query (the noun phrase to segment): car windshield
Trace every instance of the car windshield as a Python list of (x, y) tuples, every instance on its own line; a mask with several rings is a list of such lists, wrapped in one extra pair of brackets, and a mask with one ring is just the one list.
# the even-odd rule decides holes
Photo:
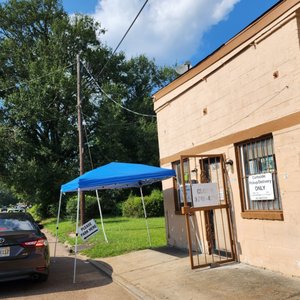
[(35, 230), (35, 228), (33, 224), (28, 220), (22, 220), (10, 218), (11, 219), (0, 219), (0, 232), (15, 231), (31, 230)]

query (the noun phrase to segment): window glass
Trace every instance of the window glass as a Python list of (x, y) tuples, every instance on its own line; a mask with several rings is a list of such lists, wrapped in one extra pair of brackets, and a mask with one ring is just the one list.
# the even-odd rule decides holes
[[(176, 178), (174, 178), (174, 192), (175, 210), (179, 212), (184, 205), (184, 191), (183, 180), (185, 183), (185, 188), (187, 204), (188, 206), (193, 207), (194, 206), (193, 199), (193, 189), (200, 188), (198, 185), (211, 183), (215, 183), (218, 195), (218, 204), (225, 201), (224, 194), (223, 184), (223, 180), (220, 162), (220, 157), (192, 156), (183, 160), (183, 167), (184, 181), (181, 173), (180, 160), (171, 164), (176, 173)], [(208, 185), (205, 186), (208, 188)], [(206, 199), (205, 197), (202, 199)]]
[(275, 156), (273, 145), (273, 140), (272, 136), (264, 137), (244, 142), (237, 145), (239, 162), (240, 167), (239, 172), (239, 176), (241, 177), (243, 196), (243, 210), (282, 210), (277, 176)]
[[(180, 208), (184, 206), (183, 182), (181, 174), (180, 164), (180, 160), (172, 164), (172, 166), (176, 173), (176, 176), (174, 180), (175, 198), (175, 209), (176, 211), (180, 211), (182, 209)], [(188, 204), (189, 205), (191, 205), (191, 189), (190, 180), (189, 161), (185, 159), (183, 167), (184, 171), (184, 177), (186, 192), (186, 196)]]
[(0, 219), (0, 232), (16, 231), (31, 230), (35, 230), (35, 229), (32, 223), (28, 220), (10, 219)]

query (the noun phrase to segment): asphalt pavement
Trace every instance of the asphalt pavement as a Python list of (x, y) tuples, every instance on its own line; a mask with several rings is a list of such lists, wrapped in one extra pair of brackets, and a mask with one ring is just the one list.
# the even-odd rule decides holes
[(108, 299), (113, 300), (131, 300), (136, 298), (117, 284), (113, 282), (111, 278), (92, 265), (82, 256), (78, 257), (77, 262), (76, 283), (73, 285), (73, 276), (74, 256), (69, 253), (67, 248), (61, 244), (57, 243), (57, 250), (55, 262), (53, 256), (55, 239), (50, 234), (46, 233), (50, 246), (51, 262), (51, 266), (49, 278), (47, 282), (39, 283), (24, 280), (20, 281), (14, 281), (6, 283), (0, 283), (0, 299), (15, 299), (46, 300), (50, 299), (61, 300), (71, 299), (90, 300), (97, 299), (104, 300)]

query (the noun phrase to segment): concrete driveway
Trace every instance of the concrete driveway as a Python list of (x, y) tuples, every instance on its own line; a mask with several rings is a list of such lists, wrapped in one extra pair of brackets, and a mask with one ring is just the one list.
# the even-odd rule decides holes
[(199, 299), (204, 300), (223, 299), (262, 299), (267, 300), (300, 299), (300, 278), (295, 278), (287, 277), (277, 273), (249, 266), (244, 264), (234, 263), (215, 268), (211, 268), (191, 270), (190, 267), (189, 257), (185, 253), (172, 248), (164, 248), (156, 250), (143, 250), (119, 256), (102, 259), (90, 260), (90, 262), (105, 272), (116, 282), (129, 290), (137, 299)]
[[(43, 283), (33, 283), (29, 281), (19, 281), (7, 283), (0, 283), (0, 299), (53, 299), (57, 300), (64, 299), (108, 299), (112, 300), (143, 299), (179, 299), (220, 300), (251, 299), (278, 300), (289, 299), (293, 300), (300, 299), (300, 279), (287, 277), (277, 273), (253, 267), (243, 264), (234, 263), (215, 268), (211, 268), (191, 270), (189, 258), (185, 252), (172, 248), (150, 249), (138, 251), (114, 257), (87, 260), (80, 256), (77, 261), (77, 270), (76, 283), (73, 285), (73, 267), (74, 259), (63, 245), (58, 244), (56, 261), (54, 263), (52, 258), (51, 273), (47, 282)], [(48, 234), (52, 255), (54, 247), (54, 238)]]

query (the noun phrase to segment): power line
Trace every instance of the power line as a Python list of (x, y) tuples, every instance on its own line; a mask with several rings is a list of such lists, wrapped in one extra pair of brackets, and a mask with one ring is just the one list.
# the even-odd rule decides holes
[[(114, 50), (112, 54), (112, 56), (114, 55), (120, 46), (131, 29), (137, 19), (143, 10), (146, 5), (148, 1), (149, 0), (146, 0), (138, 13), (127, 30), (118, 44)], [(96, 76), (100, 76), (105, 68), (109, 62), (109, 60), (107, 60), (107, 61), (100, 71), (98, 75)]]
[[(92, 169), (94, 169), (94, 165), (92, 156), (90, 143), (88, 130), (87, 127), (86, 122), (84, 118), (84, 116), (85, 114), (81, 111), (83, 121), (83, 125), (86, 138), (86, 143), (88, 148), (89, 156), (90, 161)], [(110, 161), (110, 159), (108, 159), (108, 158), (105, 154), (101, 153), (101, 155), (106, 161)]]
[[(122, 43), (134, 24), (141, 13), (148, 2), (150, 0), (146, 0), (136, 16), (125, 33), (120, 41), (114, 50), (112, 54), (112, 56), (114, 55)], [(48, 75), (41, 76), (38, 78), (22, 82), (17, 83), (14, 85), (0, 90), (0, 92), (2, 92), (17, 88), (20, 86), (37, 81), (41, 79), (49, 76), (59, 71), (60, 70), (56, 70), (56, 71), (46, 74)], [(126, 108), (121, 105), (113, 100), (114, 99), (109, 99), (111, 100), (124, 109), (128, 110), (130, 112), (145, 116), (152, 116), (150, 115), (146, 115), (137, 113)], [(109, 60), (107, 60), (107, 61), (100, 71), (98, 75), (99, 77), (109, 62)], [(63, 68), (62, 70), (66, 69), (76, 64), (77, 63), (73, 63)], [(157, 117), (153, 115), (152, 117)], [(85, 66), (84, 66), (86, 70), (87, 70)], [(100, 90), (103, 90), (100, 88), (99, 86)], [(105, 92), (102, 93), (106, 94)], [(109, 98), (108, 94), (107, 97)]]
[(88, 151), (89, 153), (89, 157), (91, 165), (91, 168), (94, 169), (94, 166), (91, 152), (89, 138), (87, 131), (87, 128), (86, 123), (84, 119), (84, 117), (82, 111), (81, 112), (83, 123), (84, 130), (86, 138)]
[[(112, 54), (112, 56), (114, 55), (122, 43), (134, 24), (137, 19), (141, 13), (148, 2), (150, 0), (146, 0), (136, 16), (125, 33), (120, 41), (114, 50)], [(22, 82), (17, 83), (14, 85), (0, 90), (0, 92), (3, 92), (12, 89), (17, 88), (17, 87), (25, 84), (28, 83), (34, 82), (42, 78), (47, 77), (59, 71), (60, 70), (56, 70), (56, 71), (46, 74), (48, 75), (41, 76), (38, 78)], [(109, 62), (109, 60), (107, 60), (107, 61), (103, 67), (100, 71), (98, 75), (99, 77)], [(63, 70), (68, 68), (76, 64), (77, 63), (73, 63), (63, 68)]]
[(156, 118), (156, 115), (152, 115), (140, 113), (132, 110), (124, 106), (116, 101), (102, 89), (96, 80), (87, 68), (83, 62), (82, 63), (86, 71), (95, 84), (96, 86), (103, 95), (104, 95), (110, 100), (123, 109), (129, 112), (139, 116)]

